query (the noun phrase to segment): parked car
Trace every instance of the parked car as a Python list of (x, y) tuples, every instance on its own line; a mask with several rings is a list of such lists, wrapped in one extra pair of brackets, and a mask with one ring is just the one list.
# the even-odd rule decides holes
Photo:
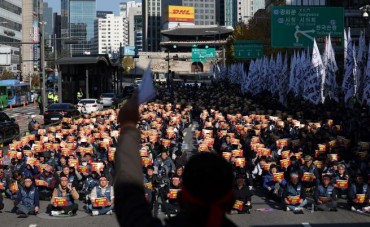
[(14, 118), (9, 118), (9, 116), (3, 112), (0, 112), (0, 142), (1, 144), (5, 143), (10, 142), (14, 139), (19, 137), (20, 135), (20, 129), (18, 124)]
[(114, 105), (115, 102), (117, 98), (116, 97), (114, 93), (102, 93), (99, 99), (100, 103), (101, 101), (104, 107), (109, 107), (113, 105)]
[(82, 113), (92, 113), (98, 111), (103, 110), (103, 103), (96, 99), (83, 99), (79, 101), (77, 105), (78, 110)]
[(134, 83), (136, 86), (139, 86), (142, 81), (142, 79), (140, 78), (135, 78)]
[(54, 122), (58, 122), (64, 117), (69, 117), (67, 118), (73, 117), (77, 117), (81, 115), (79, 111), (76, 106), (70, 103), (55, 103), (57, 104), (52, 104), (48, 106), (46, 111), (44, 113), (44, 125), (49, 124)]

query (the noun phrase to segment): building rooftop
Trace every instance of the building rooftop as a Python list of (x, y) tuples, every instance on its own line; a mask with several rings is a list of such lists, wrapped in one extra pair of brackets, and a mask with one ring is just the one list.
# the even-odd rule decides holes
[(235, 30), (231, 27), (227, 27), (215, 25), (190, 25), (188, 26), (180, 25), (168, 30), (162, 30), (161, 34), (162, 33), (164, 36), (202, 36), (219, 35), (223, 35), (230, 34)]

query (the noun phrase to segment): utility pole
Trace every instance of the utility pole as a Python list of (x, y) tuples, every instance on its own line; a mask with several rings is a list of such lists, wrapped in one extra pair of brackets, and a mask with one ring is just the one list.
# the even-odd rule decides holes
[(87, 67), (86, 69), (86, 97), (88, 100), (89, 96), (89, 72)]
[(39, 22), (39, 26), (41, 30), (40, 39), (40, 62), (41, 66), (42, 86), (42, 98), (43, 108), (43, 112), (45, 112), (47, 103), (46, 90), (46, 84), (45, 65), (45, 47), (44, 24), (46, 24), (47, 23), (43, 21), (43, 0), (39, 0), (38, 3), (39, 4), (38, 7), (39, 13), (38, 11)]

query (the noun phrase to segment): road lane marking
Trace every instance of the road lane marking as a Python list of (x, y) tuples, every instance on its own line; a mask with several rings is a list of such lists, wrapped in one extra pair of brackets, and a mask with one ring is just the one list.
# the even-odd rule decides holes
[(311, 226), (308, 222), (304, 222), (301, 224), (305, 227), (311, 227)]
[(37, 224), (30, 224), (29, 227), (37, 227)]

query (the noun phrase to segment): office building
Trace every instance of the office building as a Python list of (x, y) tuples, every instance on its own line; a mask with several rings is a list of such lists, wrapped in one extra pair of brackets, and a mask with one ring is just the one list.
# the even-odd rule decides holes
[(155, 52), (160, 50), (160, 46), (161, 34), (160, 35), (161, 27), (161, 0), (143, 0), (142, 3), (143, 26), (143, 49), (144, 51)]
[(206, 1), (202, 0), (182, 0), (183, 6), (193, 6), (195, 9), (195, 19), (194, 21), (195, 25), (216, 25), (217, 23), (216, 13), (217, 9), (216, 5), (219, 0), (210, 0)]
[(240, 2), (240, 0), (221, 0), (221, 2), (224, 2), (224, 23), (222, 23), (226, 26), (234, 26), (237, 24), (238, 20), (238, 2)]
[(44, 26), (45, 32), (45, 36), (46, 40), (45, 45), (49, 46), (50, 48), (52, 45), (52, 39), (54, 35), (54, 27), (53, 29), (54, 24), (53, 19), (54, 19), (53, 15), (53, 11), (51, 7), (48, 6), (48, 3), (44, 2), (43, 5), (43, 21), (47, 22), (46, 23)]
[(96, 17), (99, 18), (104, 18), (109, 14), (113, 14), (113, 11), (97, 11), (96, 13)]
[(129, 46), (135, 46), (139, 52), (143, 50), (143, 21), (142, 10), (141, 6), (137, 7), (131, 8), (130, 12), (128, 16), (128, 20), (129, 26), (128, 24), (129, 32), (128, 30), (129, 38)]
[(120, 16), (124, 18), (125, 18), (129, 17), (130, 11), (133, 8), (139, 7), (140, 8), (142, 7), (142, 3), (141, 2), (131, 1), (126, 1), (128, 2), (124, 2), (120, 3)]
[[(61, 0), (61, 30), (62, 38), (68, 38), (78, 40), (78, 44), (71, 44), (70, 50), (71, 56), (87, 55), (91, 54), (92, 50), (92, 44), (94, 36), (94, 25), (96, 18), (96, 0)], [(70, 47), (66, 43), (63, 47), (63, 49)]]
[(21, 19), (18, 26), (20, 28), (19, 33), (22, 29), (22, 42), (35, 42), (35, 44), (22, 44), (22, 64), (21, 69), (22, 73), (22, 77), (24, 81), (30, 81), (30, 76), (37, 72), (39, 55), (39, 49), (38, 45), (39, 39), (39, 20), (38, 1), (23, 1), (19, 0), (20, 4), (22, 7), (20, 15), (21, 15)]
[[(7, 1), (0, 1), (0, 42), (21, 42), (22, 38), (22, 0), (9, 0)], [(20, 45), (7, 44), (5, 45), (0, 45), (1, 46), (6, 46), (11, 47), (11, 64), (8, 68), (0, 66), (0, 70), (3, 71), (1, 68), (13, 71), (15, 74), (20, 63)]]
[(53, 17), (54, 27), (53, 25), (54, 30), (53, 33), (55, 34), (56, 40), (52, 40), (54, 50), (53, 51), (54, 53), (55, 49), (58, 53), (59, 56), (59, 53), (62, 53), (62, 40), (60, 39), (61, 37), (61, 16), (57, 13), (53, 13)]
[(108, 14), (104, 17), (100, 17), (96, 19), (95, 24), (95, 31), (93, 47), (93, 54), (108, 54), (112, 56), (115, 54), (119, 53), (120, 45), (124, 46), (128, 45), (128, 23), (127, 19), (120, 16), (116, 16), (113, 14)]

